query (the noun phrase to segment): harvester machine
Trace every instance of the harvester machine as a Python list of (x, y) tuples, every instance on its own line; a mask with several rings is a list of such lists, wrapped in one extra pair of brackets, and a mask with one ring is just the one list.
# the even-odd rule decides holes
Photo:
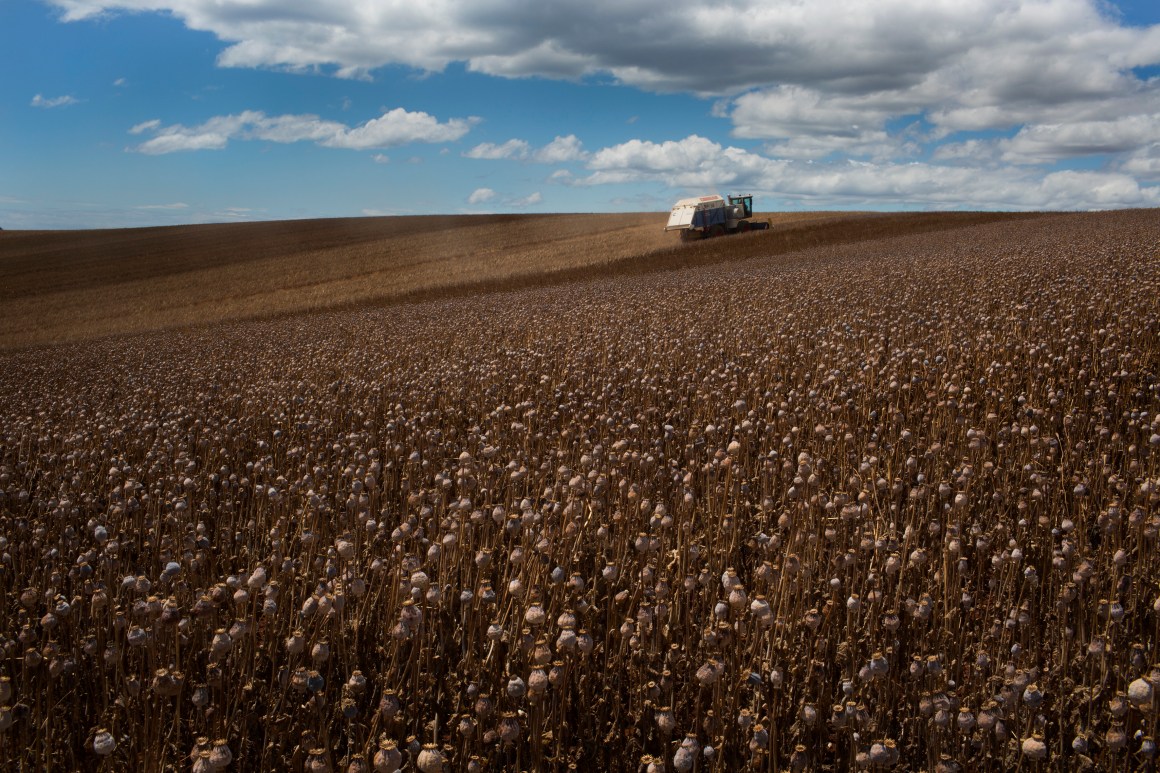
[(683, 240), (692, 240), (755, 230), (764, 230), (771, 227), (769, 220), (753, 220), (752, 195), (729, 196), (727, 200), (719, 195), (710, 195), (679, 200), (673, 207), (665, 231), (679, 231)]

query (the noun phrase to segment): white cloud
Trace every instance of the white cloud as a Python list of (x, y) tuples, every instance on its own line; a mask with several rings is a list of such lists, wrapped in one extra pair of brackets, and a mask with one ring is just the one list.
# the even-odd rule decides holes
[(850, 161), (818, 163), (773, 159), (735, 147), (727, 147), (693, 134), (683, 140), (658, 143), (634, 140), (594, 152), (588, 164), (591, 174), (576, 183), (594, 185), (658, 181), (672, 189), (690, 194), (749, 190), (773, 199), (817, 202), (826, 207), (849, 207), (872, 203), (902, 206), (929, 206), (977, 209), (1095, 209), (1160, 205), (1160, 189), (1142, 186), (1128, 174), (1117, 172), (1063, 171), (1041, 176), (1037, 170), (1014, 167), (986, 168), (925, 163), (861, 162)]
[(1155, 182), (1160, 182), (1160, 142), (1140, 149), (1129, 155), (1122, 163), (1120, 167), (1123, 172), (1134, 176), (1138, 178)]
[(999, 142), (995, 140), (973, 138), (965, 141), (945, 143), (937, 147), (932, 155), (933, 160), (943, 162), (956, 162), (991, 163), (997, 160), (1000, 155)]
[(320, 143), (332, 147), (363, 149), (390, 147), (417, 142), (437, 143), (457, 140), (467, 134), (471, 126), (479, 121), (475, 118), (450, 120), (440, 124), (437, 119), (424, 112), (409, 112), (402, 108), (396, 108), (355, 128), (343, 129)]
[[(673, 0), (660, 6), (645, 0), (596, 0), (552, 6), (550, 13), (530, 13), (524, 0), (433, 0), (421, 4), (405, 0), (334, 0), (325, 4), (258, 0), (52, 0), (66, 20), (81, 20), (117, 10), (167, 12), (229, 44), (219, 57), (221, 65), (331, 71), (343, 77), (362, 77), (389, 63), (437, 72), (453, 62), (464, 62), (471, 70), (506, 77), (572, 78), (601, 72), (641, 89), (737, 96), (722, 112), (734, 119), (737, 136), (787, 141), (781, 151), (798, 158), (849, 148), (857, 155), (884, 154), (881, 134), (889, 118), (922, 113), (945, 133), (1150, 114), (1160, 108), (1160, 82), (1140, 80), (1132, 69), (1160, 64), (1160, 26), (1128, 27), (1103, 0), (975, 0), (968, 2), (901, 0), (861, 3), (844, 0), (734, 0), (727, 9), (697, 0)], [(812, 144), (802, 136), (824, 138)]]
[[(1127, 26), (1107, 0), (810, 0), (733, 0), (724, 6), (699, 0), (613, 0), (531, 5), (522, 0), (334, 0), (324, 3), (277, 0), (49, 0), (72, 22), (120, 10), (171, 14), (193, 29), (210, 33), (227, 45), (218, 58), (222, 66), (328, 72), (340, 77), (367, 78), (384, 65), (401, 65), (432, 73), (461, 62), (468, 70), (503, 77), (581, 78), (592, 74), (652, 92), (682, 91), (718, 98), (713, 114), (731, 122), (737, 139), (763, 140), (766, 156), (722, 147), (723, 159), (702, 159), (694, 142), (626, 144), (589, 155), (571, 134), (536, 150), (526, 140), (479, 144), (466, 156), (550, 163), (589, 162), (588, 184), (633, 179), (642, 174), (676, 185), (739, 179), (812, 159), (831, 171), (841, 157), (869, 160), (875, 170), (908, 170), (907, 161), (929, 155), (934, 170), (985, 167), (992, 182), (1020, 192), (1014, 200), (1053, 201), (1048, 189), (1030, 188), (1047, 182), (1046, 173), (999, 167), (1040, 165), (1106, 153), (1114, 175), (1155, 179), (1156, 116), (1160, 116), (1160, 78), (1144, 79), (1138, 69), (1160, 65), (1160, 26)], [(144, 152), (221, 147), (236, 138), (313, 142), (332, 147), (377, 148), (418, 141), (443, 142), (465, 135), (472, 119), (439, 122), (428, 114), (394, 111), (356, 128), (306, 115), (251, 120), (236, 128), (227, 115), (193, 128), (179, 126), (142, 128), (153, 135), (138, 148)], [(1109, 183), (1116, 197), (1148, 199), (1147, 190), (1122, 187), (1119, 176)], [(696, 164), (652, 169), (647, 165), (669, 157)], [(885, 172), (888, 179), (921, 181), (911, 172)], [(1010, 139), (979, 139), (972, 132), (1003, 134)], [(918, 132), (897, 128), (917, 122)]]
[(161, 127), (161, 121), (158, 119), (152, 119), (135, 125), (129, 129), (129, 133), (135, 135), (155, 130)]
[(516, 208), (526, 208), (541, 203), (542, 199), (542, 196), (540, 192), (534, 192), (526, 196), (519, 198), (513, 199), (508, 202), (509, 206)]
[(53, 98), (47, 98), (38, 93), (33, 98), (30, 103), (33, 107), (48, 109), (72, 105), (76, 104), (80, 101), (71, 95), (65, 95)]
[(187, 209), (190, 205), (180, 202), (164, 204), (139, 205), (136, 209), (149, 210), (180, 210)]
[(378, 164), (386, 164), (390, 162), (390, 157), (384, 154), (378, 153), (380, 154), (375, 154), (372, 158), (373, 161)]
[(896, 0), (862, 3), (845, 0), (735, 0), (726, 8), (696, 0), (672, 0), (660, 6), (647, 0), (593, 0), (532, 9), (522, 0), (433, 0), (421, 4), (405, 0), (333, 0), (324, 4), (265, 0), (52, 0), (66, 20), (80, 20), (116, 10), (169, 12), (193, 29), (211, 32), (230, 46), (219, 57), (222, 65), (300, 69), (331, 67), (341, 76), (357, 77), (386, 64), (400, 64), (435, 72), (458, 60), (475, 71), (508, 77), (569, 77), (606, 72), (627, 84), (649, 89), (726, 94), (771, 84), (792, 84), (845, 94), (908, 89), (939, 72), (944, 82), (974, 81), (981, 72), (997, 77), (996, 90), (1012, 89), (1032, 98), (1110, 88), (1126, 69), (1156, 63), (1160, 34), (1154, 29), (1124, 27), (1098, 0), (975, 0), (968, 2)]
[(1099, 121), (1080, 121), (1064, 124), (1043, 124), (1026, 126), (1011, 139), (1003, 143), (1003, 160), (1018, 162), (1040, 162), (1096, 154), (1112, 154), (1135, 150), (1160, 141), (1160, 113), (1148, 115), (1134, 115)]
[(487, 143), (481, 143), (462, 154), (468, 158), (489, 160), (510, 159), (526, 159), (530, 150), (529, 145), (525, 140), (513, 139), (501, 144)]
[(581, 141), (574, 135), (556, 136), (552, 142), (534, 151), (527, 141), (520, 139), (512, 139), (500, 144), (485, 142), (479, 144), (462, 154), (466, 157), (475, 159), (498, 160), (502, 159), (511, 160), (531, 161), (548, 164), (573, 162), (585, 159), (588, 155), (583, 149)]
[(197, 126), (189, 127), (179, 124), (164, 126), (158, 118), (130, 127), (130, 134), (150, 133), (154, 136), (133, 149), (146, 154), (161, 154), (182, 151), (224, 148), (231, 139), (256, 140), (284, 143), (311, 141), (326, 147), (362, 150), (391, 147), (418, 142), (432, 143), (457, 140), (467, 133), (478, 119), (452, 119), (443, 123), (424, 112), (411, 112), (398, 107), (377, 118), (355, 127), (309, 115), (268, 116), (259, 111), (245, 111), (240, 114), (214, 117)]
[(582, 142), (573, 134), (565, 136), (558, 136), (551, 142), (533, 154), (533, 159), (538, 162), (549, 164), (573, 162), (585, 159), (589, 155), (582, 149)]
[(770, 159), (735, 147), (723, 147), (714, 141), (695, 135), (691, 135), (682, 140), (656, 143), (650, 141), (634, 140), (599, 150), (592, 155), (587, 165), (593, 173), (579, 182), (586, 185), (629, 182), (645, 179), (658, 180), (673, 188), (726, 186), (745, 179), (768, 178), (775, 175), (787, 162)]
[(468, 203), (472, 205), (480, 204), (490, 201), (495, 198), (496, 192), (490, 188), (482, 187), (472, 192), (468, 198)]

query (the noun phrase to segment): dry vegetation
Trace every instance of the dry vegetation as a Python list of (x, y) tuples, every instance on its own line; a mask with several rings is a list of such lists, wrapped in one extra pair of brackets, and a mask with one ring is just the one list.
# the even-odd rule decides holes
[[(662, 232), (663, 214), (641, 213), (620, 215), (562, 215), (371, 218), (69, 232), (0, 232), (0, 349), (307, 311), (371, 302), (391, 302), (629, 271), (663, 268), (698, 255), (721, 256), (721, 249), (681, 250), (675, 235)], [(792, 213), (771, 216), (778, 228), (777, 239), (758, 238), (764, 255), (811, 244), (871, 238), (893, 232), (958, 226), (981, 218), (1012, 217), (1000, 214), (939, 214), (855, 216), (827, 213)]]
[(1015, 220), (735, 262), (713, 262), (770, 248), (755, 235), (690, 247), (687, 269), (105, 340), (0, 355), (0, 766), (6, 769), (381, 770), (749, 770), (865, 769), (1120, 770), (1154, 763), (1160, 616), (1160, 223), (1154, 211)]

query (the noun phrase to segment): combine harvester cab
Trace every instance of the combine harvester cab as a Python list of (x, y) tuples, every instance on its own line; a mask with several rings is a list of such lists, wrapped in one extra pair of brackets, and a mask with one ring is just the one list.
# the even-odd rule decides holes
[(752, 195), (730, 196), (727, 201), (718, 194), (679, 200), (672, 209), (665, 231), (679, 231), (683, 240), (692, 240), (748, 231), (769, 229), (769, 221), (752, 221)]

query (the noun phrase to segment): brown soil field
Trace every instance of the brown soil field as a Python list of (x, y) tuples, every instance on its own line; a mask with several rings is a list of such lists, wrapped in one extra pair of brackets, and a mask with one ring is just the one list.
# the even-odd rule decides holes
[(404, 217), (317, 220), (90, 231), (0, 231), (0, 349), (82, 340), (105, 336), (372, 303), (396, 302), (605, 276), (664, 270), (702, 263), (788, 253), (811, 246), (878, 239), (893, 235), (957, 228), (1000, 219), (1038, 217), (1003, 213), (852, 214), (819, 212), (760, 215), (775, 224), (771, 231), (681, 245), (676, 235), (663, 233), (664, 214)]

